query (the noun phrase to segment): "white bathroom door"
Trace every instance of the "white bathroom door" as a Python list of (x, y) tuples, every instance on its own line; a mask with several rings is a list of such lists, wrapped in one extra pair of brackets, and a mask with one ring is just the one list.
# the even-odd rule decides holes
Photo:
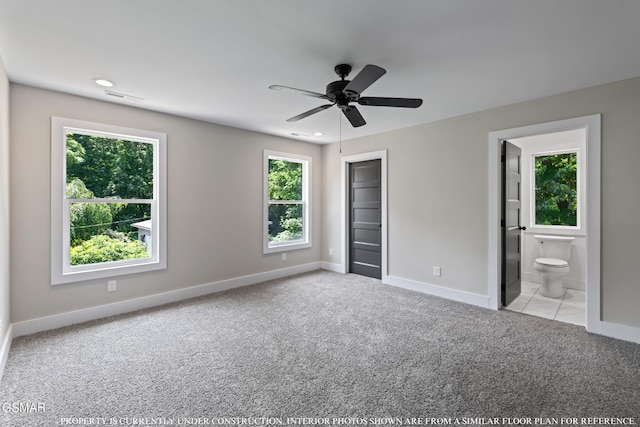
[(502, 218), (501, 222), (502, 230), (502, 300), (504, 307), (508, 305), (521, 293), (521, 232), (527, 228), (520, 225), (521, 194), (521, 149), (504, 140), (502, 154)]

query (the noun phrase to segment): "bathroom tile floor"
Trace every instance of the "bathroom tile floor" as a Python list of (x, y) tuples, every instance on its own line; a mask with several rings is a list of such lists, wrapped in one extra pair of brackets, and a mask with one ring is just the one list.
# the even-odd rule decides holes
[(573, 289), (566, 289), (564, 295), (560, 298), (550, 298), (540, 295), (539, 291), (540, 285), (532, 282), (522, 282), (521, 289), (521, 294), (505, 309), (509, 310), (568, 323), (585, 326), (585, 292)]

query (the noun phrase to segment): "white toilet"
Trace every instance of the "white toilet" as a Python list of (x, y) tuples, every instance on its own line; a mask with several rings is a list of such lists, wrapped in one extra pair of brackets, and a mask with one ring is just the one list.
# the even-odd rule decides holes
[(564, 292), (562, 278), (567, 275), (570, 271), (568, 262), (570, 258), (572, 241), (575, 237), (548, 235), (534, 235), (539, 245), (540, 253), (540, 257), (535, 260), (534, 270), (541, 275), (542, 282), (540, 290), (540, 294), (546, 297), (555, 298), (560, 298)]

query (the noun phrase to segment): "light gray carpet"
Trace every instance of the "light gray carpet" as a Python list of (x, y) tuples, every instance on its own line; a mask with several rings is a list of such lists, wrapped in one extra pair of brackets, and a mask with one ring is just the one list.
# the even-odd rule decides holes
[(222, 417), (276, 417), (286, 422), (286, 417), (423, 417), (633, 417), (640, 424), (640, 345), (586, 333), (582, 327), (506, 311), (492, 311), (384, 285), (378, 281), (358, 276), (319, 271), (17, 339), (13, 343), (0, 390), (0, 402), (43, 402), (45, 413), (0, 413), (1, 426), (56, 426), (63, 417), (90, 417), (119, 418), (172, 417), (174, 426), (192, 416), (212, 420)]

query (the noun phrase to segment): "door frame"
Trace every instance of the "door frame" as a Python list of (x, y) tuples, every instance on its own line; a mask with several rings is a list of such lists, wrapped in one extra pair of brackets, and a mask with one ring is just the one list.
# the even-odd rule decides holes
[(501, 184), (500, 161), (502, 141), (543, 134), (560, 132), (585, 128), (586, 134), (587, 173), (586, 210), (587, 262), (586, 287), (586, 330), (593, 333), (600, 333), (601, 325), (601, 131), (601, 114), (586, 116), (490, 132), (488, 137), (489, 149), (488, 222), (488, 287), (490, 308), (497, 310), (501, 308), (501, 280), (502, 256), (500, 218), (501, 220)]
[(341, 233), (342, 253), (340, 271), (344, 274), (349, 272), (349, 209), (349, 168), (350, 164), (371, 160), (381, 160), (381, 179), (380, 183), (381, 187), (381, 279), (384, 283), (388, 276), (387, 237), (387, 149), (378, 151), (345, 156), (341, 157)]

